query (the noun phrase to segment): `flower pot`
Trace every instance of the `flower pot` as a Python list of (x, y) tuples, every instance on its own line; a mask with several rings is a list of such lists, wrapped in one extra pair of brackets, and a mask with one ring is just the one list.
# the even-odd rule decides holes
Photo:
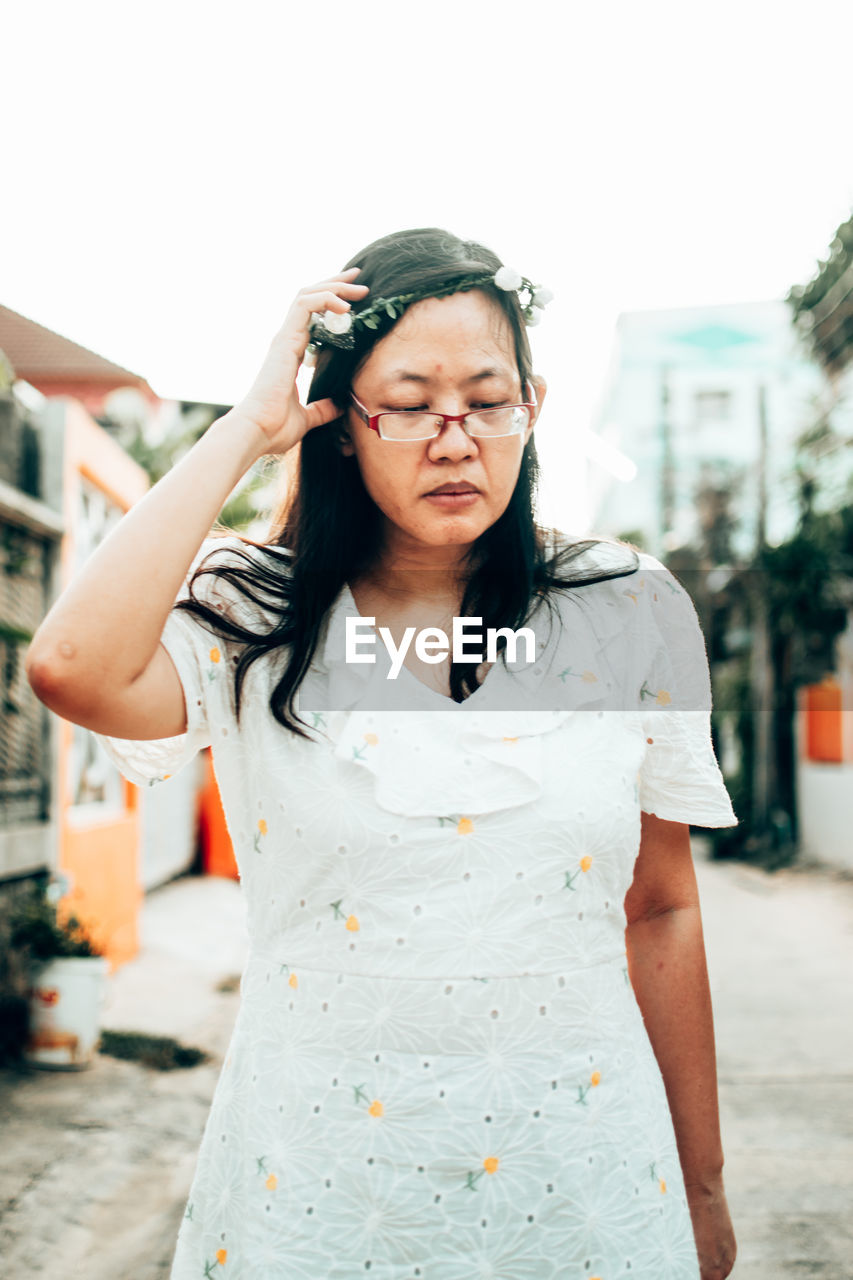
[(35, 1066), (54, 1069), (81, 1069), (90, 1066), (100, 1031), (100, 1009), (103, 1002), (108, 965), (105, 956), (57, 958), (48, 962), (34, 974), (30, 994), (30, 1033), (24, 1053), (25, 1060)]

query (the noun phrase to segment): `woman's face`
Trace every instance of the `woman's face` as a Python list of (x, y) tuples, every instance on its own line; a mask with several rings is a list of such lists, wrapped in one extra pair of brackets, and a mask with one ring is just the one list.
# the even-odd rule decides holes
[[(518, 477), (523, 450), (532, 430), (532, 422), (522, 434), (489, 439), (469, 437), (460, 423), (446, 424), (438, 437), (426, 441), (383, 441), (350, 407), (345, 420), (349, 439), (342, 446), (347, 455), (355, 454), (367, 492), (386, 518), (386, 551), (417, 554), (419, 548), (458, 547), (462, 552), (501, 516), (508, 504)], [(516, 363), (512, 329), (502, 310), (481, 291), (474, 290), (441, 298), (428, 298), (412, 305), (388, 335), (378, 342), (354, 378), (351, 390), (370, 414), (391, 410), (426, 409), (450, 416), (501, 403), (518, 404), (526, 399)], [(441, 486), (465, 484), (467, 492), (454, 498), (435, 493)], [(537, 380), (537, 396), (540, 406), (545, 384)]]

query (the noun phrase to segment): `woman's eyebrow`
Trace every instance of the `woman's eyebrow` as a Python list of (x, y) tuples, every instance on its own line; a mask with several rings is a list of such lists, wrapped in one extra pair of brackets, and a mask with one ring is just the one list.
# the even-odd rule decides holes
[[(403, 369), (392, 370), (388, 377), (388, 381), (408, 381), (423, 385), (431, 383), (433, 380), (430, 376)], [(469, 383), (475, 383), (494, 378), (511, 378), (512, 374), (509, 370), (493, 367), (489, 367), (471, 375), (465, 381)]]

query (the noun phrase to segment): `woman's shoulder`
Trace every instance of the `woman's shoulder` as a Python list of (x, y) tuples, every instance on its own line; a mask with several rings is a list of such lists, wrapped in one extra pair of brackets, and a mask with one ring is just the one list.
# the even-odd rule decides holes
[(545, 552), (553, 577), (557, 580), (579, 585), (604, 582), (634, 574), (645, 568), (660, 567), (659, 563), (630, 543), (598, 533), (570, 534), (557, 529), (546, 530), (544, 542)]
[(598, 614), (607, 619), (610, 626), (617, 626), (630, 632), (656, 633), (695, 622), (695, 610), (690, 596), (670, 570), (655, 556), (625, 541), (591, 533), (575, 537), (558, 533), (554, 539), (551, 577), (552, 585), (548, 593), (558, 604), (561, 614), (574, 615), (576, 605), (582, 606), (587, 614)]
[(683, 590), (670, 570), (655, 556), (630, 542), (607, 535), (594, 533), (569, 534), (557, 529), (545, 530), (544, 544), (547, 556), (556, 569), (565, 571), (580, 582), (586, 579), (607, 581), (640, 575), (657, 575)]

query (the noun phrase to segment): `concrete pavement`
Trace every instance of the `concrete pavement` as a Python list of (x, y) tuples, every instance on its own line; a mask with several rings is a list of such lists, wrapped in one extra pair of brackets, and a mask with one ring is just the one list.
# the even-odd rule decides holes
[[(210, 1061), (191, 1069), (163, 1073), (101, 1055), (84, 1072), (64, 1073), (35, 1070), (23, 1077), (0, 1071), (0, 1272), (5, 1280), (58, 1275), (75, 1280), (158, 1280), (167, 1277), (205, 1120), (238, 1006), (236, 984), (247, 948), (244, 905), (236, 881), (187, 877), (147, 895), (143, 913), (141, 954), (112, 977), (102, 1020), (105, 1027), (173, 1036), (212, 1054)], [(231, 991), (216, 990), (224, 980)]]
[(741, 864), (698, 863), (716, 1025), (722, 1123), (726, 1158), (726, 1184), (739, 1244), (735, 1280), (791, 1280), (795, 1277), (853, 1280), (853, 891), (853, 878), (834, 872), (798, 867), (769, 874)]
[[(92, 1069), (79, 1073), (0, 1073), (0, 1122), (4, 1136), (0, 1164), (0, 1252), (3, 1280), (56, 1275), (94, 1280), (163, 1280), (167, 1273), (207, 1111), (237, 1007), (238, 994), (216, 990), (222, 981), (239, 973), (246, 947), (243, 902), (235, 882), (187, 878), (148, 895), (144, 911), (142, 955), (113, 977), (103, 1025), (168, 1034), (212, 1052), (212, 1061), (189, 1070), (161, 1073), (99, 1055)], [(746, 866), (705, 862), (697, 840), (697, 860), (716, 1019), (727, 1186), (740, 1248), (733, 1280), (853, 1280), (853, 1022), (850, 993), (853, 968), (853, 879), (817, 869), (800, 868), (769, 874)]]

